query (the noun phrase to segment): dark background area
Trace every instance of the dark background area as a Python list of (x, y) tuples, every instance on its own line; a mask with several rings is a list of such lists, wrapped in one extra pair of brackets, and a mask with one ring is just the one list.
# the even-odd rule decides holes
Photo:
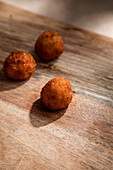
[(0, 0), (3, 2), (15, 5), (33, 12), (44, 15), (44, 16), (48, 16), (55, 19), (80, 27), (108, 36), (113, 37), (113, 0), (67, 0), (21, 0)]

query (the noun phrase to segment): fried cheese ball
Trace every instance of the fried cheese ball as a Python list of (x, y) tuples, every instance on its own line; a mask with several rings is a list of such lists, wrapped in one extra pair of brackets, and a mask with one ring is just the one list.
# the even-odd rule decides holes
[(64, 50), (64, 45), (62, 37), (57, 33), (52, 31), (45, 31), (47, 32), (43, 32), (39, 37), (36, 42), (35, 47), (35, 49), (37, 56), (45, 60), (50, 60), (58, 58)]
[(41, 95), (41, 99), (43, 104), (48, 108), (53, 110), (57, 110), (65, 108), (68, 106), (72, 99), (72, 88), (68, 80), (62, 77), (57, 77), (52, 79), (42, 88)]
[(12, 79), (19, 80), (23, 80), (27, 79), (34, 73), (36, 65), (34, 58), (28, 53), (21, 51), (15, 51), (11, 53), (6, 59), (4, 63), (4, 65), (3, 69), (7, 77), (11, 78)]

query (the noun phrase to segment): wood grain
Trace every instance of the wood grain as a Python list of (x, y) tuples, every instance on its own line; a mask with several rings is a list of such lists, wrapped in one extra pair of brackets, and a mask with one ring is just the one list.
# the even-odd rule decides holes
[[(67, 169), (71, 170), (84, 169), (101, 169), (106, 170), (113, 169), (113, 40), (109, 38), (92, 33), (48, 18), (44, 17), (7, 5), (0, 3), (0, 169), (7, 170), (19, 169), (26, 170), (44, 169), (53, 170), (62, 170)], [(47, 81), (56, 76), (63, 76), (71, 82), (74, 92), (73, 99), (68, 108), (59, 111), (53, 112), (45, 108), (40, 101), (40, 93), (41, 89)], [(34, 56), (37, 62), (37, 68), (35, 73), (28, 81), (14, 81), (6, 78), (2, 69), (4, 60), (12, 50), (23, 50), (29, 52)], [(59, 59), (49, 62), (43, 62), (34, 54), (34, 45), (39, 34), (46, 30), (54, 30), (61, 34), (64, 40), (65, 51)]]

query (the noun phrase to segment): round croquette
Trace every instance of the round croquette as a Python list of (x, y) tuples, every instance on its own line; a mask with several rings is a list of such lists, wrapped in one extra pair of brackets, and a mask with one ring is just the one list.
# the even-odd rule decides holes
[(57, 77), (52, 79), (42, 88), (41, 95), (41, 99), (43, 104), (48, 108), (53, 110), (57, 110), (62, 109), (68, 106), (72, 99), (72, 88), (68, 80), (62, 77)]
[(37, 56), (45, 60), (50, 60), (58, 58), (63, 52), (64, 50), (64, 45), (62, 37), (57, 33), (52, 31), (45, 31), (47, 32), (43, 32), (39, 37), (36, 42), (35, 47), (35, 49)]
[(21, 51), (15, 51), (11, 53), (6, 59), (4, 63), (3, 69), (7, 77), (11, 78), (12, 79), (19, 80), (23, 80), (27, 79), (34, 73), (36, 65), (34, 58), (28, 53)]

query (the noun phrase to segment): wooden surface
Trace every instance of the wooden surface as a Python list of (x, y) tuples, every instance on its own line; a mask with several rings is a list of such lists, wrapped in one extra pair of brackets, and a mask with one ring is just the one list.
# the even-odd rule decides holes
[[(43, 170), (57, 170), (98, 169), (109, 170), (113, 169), (113, 40), (109, 38), (102, 36), (68, 25), (31, 13), (0, 3), (0, 170), (35, 170), (39, 169)], [(18, 50), (23, 50), (29, 52), (36, 58), (34, 51), (34, 44), (38, 36), (45, 30), (51, 30), (59, 32), (64, 40), (65, 51), (59, 59), (49, 62), (43, 62), (37, 58), (37, 68), (35, 73), (28, 81), (14, 81), (6, 78), (2, 70), (3, 64), (5, 59), (11, 51)], [(41, 89), (46, 82), (56, 76), (63, 76), (69, 80), (73, 87), (74, 93), (73, 99), (68, 108), (55, 112), (50, 111), (44, 108), (40, 100), (40, 93)]]

